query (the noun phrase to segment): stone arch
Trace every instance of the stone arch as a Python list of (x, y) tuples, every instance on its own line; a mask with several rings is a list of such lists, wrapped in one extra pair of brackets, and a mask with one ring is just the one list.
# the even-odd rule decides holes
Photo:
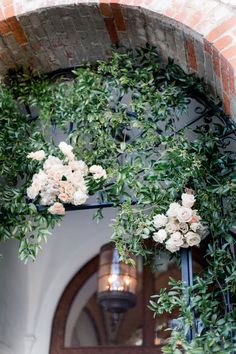
[(3, 0), (0, 9), (0, 74), (4, 75), (7, 69), (18, 65), (29, 66), (45, 72), (78, 65), (84, 60), (92, 60), (109, 57), (113, 45), (123, 45), (129, 47), (141, 46), (148, 42), (157, 47), (164, 61), (171, 56), (186, 71), (195, 73), (206, 81), (214, 94), (219, 96), (223, 100), (226, 113), (236, 116), (235, 83), (236, 55), (236, 11), (229, 1), (209, 0), (167, 0), (163, 1), (149, 0), (62, 0)]

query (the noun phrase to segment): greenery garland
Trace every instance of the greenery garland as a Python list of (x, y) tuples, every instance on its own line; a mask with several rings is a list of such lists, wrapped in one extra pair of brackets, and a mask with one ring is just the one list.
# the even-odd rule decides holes
[[(61, 218), (37, 207), (36, 203), (27, 201), (26, 191), (38, 166), (26, 156), (33, 151), (43, 150), (48, 154), (57, 154), (56, 143), (47, 135), (52, 123), (68, 134), (68, 124), (73, 122), (73, 128), (68, 136), (73, 146), (76, 157), (92, 164), (102, 165), (106, 169), (110, 183), (100, 189), (99, 201), (112, 201), (120, 208), (114, 224), (114, 239), (122, 259), (128, 260), (131, 253), (143, 256), (145, 261), (154, 264), (160, 249), (156, 243), (145, 240), (152, 232), (152, 219), (155, 214), (164, 212), (172, 202), (178, 200), (185, 187), (193, 188), (197, 193), (197, 208), (210, 230), (211, 236), (201, 244), (201, 251), (208, 264), (207, 269), (195, 278), (193, 287), (187, 288), (188, 295), (183, 296), (183, 283), (172, 280), (169, 290), (163, 289), (157, 299), (153, 298), (150, 305), (156, 314), (179, 308), (180, 324), (172, 333), (171, 339), (162, 351), (166, 353), (206, 353), (232, 353), (235, 348), (236, 313), (232, 305), (229, 309), (225, 304), (227, 296), (234, 300), (236, 285), (236, 264), (231, 249), (234, 242), (230, 232), (235, 222), (236, 205), (235, 201), (236, 181), (234, 154), (225, 150), (225, 145), (221, 138), (230, 128), (206, 122), (195, 128), (196, 138), (192, 141), (187, 138), (185, 130), (175, 135), (175, 117), (179, 119), (188, 106), (188, 99), (191, 92), (210, 96), (204, 84), (193, 75), (187, 75), (171, 61), (164, 68), (159, 64), (158, 55), (153, 48), (145, 48), (133, 52), (113, 53), (110, 62), (101, 62), (75, 69), (73, 81), (52, 82), (48, 77), (20, 72), (10, 74), (6, 85), (0, 87), (0, 166), (2, 182), (0, 192), (0, 234), (3, 241), (14, 238), (19, 241), (19, 255), (22, 260), (35, 259), (42, 241)], [(194, 340), (189, 344), (184, 337), (193, 324), (193, 312), (200, 319), (203, 326), (202, 331), (197, 330)], [(40, 119), (32, 121), (22, 112), (22, 103), (38, 110)], [(213, 115), (222, 117), (223, 111), (215, 103)], [(137, 132), (135, 138), (127, 141), (127, 137), (133, 131)], [(128, 103), (123, 100), (124, 93), (131, 97)], [(191, 302), (186, 301), (186, 296), (191, 296)], [(102, 216), (99, 210), (97, 217)], [(235, 128), (231, 123), (230, 129)]]

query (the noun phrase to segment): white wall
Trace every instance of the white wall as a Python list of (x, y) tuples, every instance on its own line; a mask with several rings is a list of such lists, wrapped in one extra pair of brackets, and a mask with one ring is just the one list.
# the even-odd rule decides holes
[(0, 264), (0, 354), (48, 354), (50, 339), (52, 321), (57, 304), (64, 289), (75, 273), (88, 261), (99, 252), (100, 247), (109, 240), (113, 230), (109, 226), (115, 214), (115, 209), (108, 209), (104, 211), (105, 218), (98, 224), (92, 220), (93, 211), (72, 211), (67, 213), (60, 227), (58, 227), (53, 231), (53, 235), (49, 236), (47, 245), (43, 245), (43, 250), (38, 257), (36, 262), (25, 265), (21, 262), (17, 260), (17, 246), (14, 241), (1, 245), (0, 252), (2, 256)]
[[(26, 267), (17, 259), (16, 254), (17, 244), (13, 241), (9, 241), (9, 243), (3, 244), (2, 243), (0, 252), (3, 256), (0, 259), (0, 354), (19, 354), (24, 353), (24, 348), (23, 335), (26, 331), (26, 323), (28, 307), (27, 304), (28, 298), (27, 283), (28, 272)], [(17, 347), (18, 352), (14, 351)]]

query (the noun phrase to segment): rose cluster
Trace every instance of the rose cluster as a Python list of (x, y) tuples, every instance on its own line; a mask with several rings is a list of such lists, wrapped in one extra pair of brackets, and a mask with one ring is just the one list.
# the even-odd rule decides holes
[(170, 204), (169, 208), (166, 213), (166, 215), (162, 214), (155, 215), (153, 219), (153, 225), (155, 230), (156, 230), (153, 234), (153, 239), (157, 242), (165, 245), (166, 249), (173, 253), (174, 252), (179, 251), (181, 247), (186, 248), (193, 246), (199, 246), (202, 239), (208, 234), (207, 227), (203, 225), (200, 221), (201, 219), (199, 215), (197, 210), (192, 208), (196, 200), (193, 194), (183, 193), (182, 196), (182, 203), (175, 202)]
[(88, 189), (86, 181), (90, 178), (99, 181), (107, 178), (106, 172), (100, 165), (94, 165), (89, 168), (84, 161), (75, 159), (72, 146), (69, 145), (64, 142), (60, 142), (59, 148), (63, 155), (63, 159), (51, 155), (46, 158), (45, 151), (41, 150), (28, 154), (27, 157), (34, 160), (41, 161), (45, 160), (41, 168), (38, 173), (34, 174), (31, 185), (27, 190), (27, 195), (29, 199), (33, 200), (38, 197), (40, 205), (50, 206), (48, 210), (51, 214), (61, 215), (65, 214), (65, 209), (62, 203), (70, 203), (74, 205), (79, 205), (84, 203), (88, 198)]

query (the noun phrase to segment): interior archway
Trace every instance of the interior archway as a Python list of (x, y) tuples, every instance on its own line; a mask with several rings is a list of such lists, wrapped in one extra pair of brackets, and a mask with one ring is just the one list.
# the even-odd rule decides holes
[[(149, 267), (144, 266), (141, 272), (142, 276), (138, 281), (142, 283), (139, 286), (137, 308), (128, 311), (121, 323), (120, 334), (122, 338), (122, 331), (129, 331), (133, 321), (129, 322), (133, 317), (135, 312), (140, 311), (139, 307), (141, 306), (142, 320), (141, 334), (142, 342), (139, 344), (118, 344), (113, 346), (100, 342), (92, 344), (92, 340), (87, 338), (81, 345), (78, 341), (73, 341), (73, 333), (82, 317), (79, 316), (88, 304), (91, 297), (91, 290), (89, 294), (87, 285), (91, 279), (96, 282), (96, 274), (98, 270), (99, 262), (99, 257), (98, 255), (93, 258), (84, 266), (79, 270), (66, 287), (60, 299), (55, 312), (52, 328), (50, 350), (50, 354), (88, 354), (92, 353), (101, 354), (126, 353), (140, 354), (143, 353), (161, 353), (161, 346), (158, 340), (164, 340), (168, 335), (164, 329), (159, 329), (167, 322), (174, 318), (175, 313), (168, 315), (162, 316), (155, 321), (150, 310), (147, 307), (151, 295), (164, 287), (168, 287), (169, 276), (177, 279), (181, 279), (181, 274), (180, 270), (173, 260), (169, 261), (167, 257), (163, 254), (163, 258), (158, 261), (162, 263), (157, 273), (152, 273)], [(199, 250), (194, 249), (194, 261), (193, 265), (195, 273), (200, 271), (205, 267), (205, 262)], [(106, 336), (105, 332), (101, 333), (103, 326), (101, 326), (98, 331), (95, 330), (95, 334), (99, 336)], [(81, 291), (83, 292), (85, 286), (88, 302), (80, 296)], [(96, 319), (92, 317), (92, 323), (96, 323)], [(93, 316), (93, 311), (89, 314)], [(98, 320), (97, 325), (101, 325)], [(99, 311), (99, 304), (97, 306)]]

